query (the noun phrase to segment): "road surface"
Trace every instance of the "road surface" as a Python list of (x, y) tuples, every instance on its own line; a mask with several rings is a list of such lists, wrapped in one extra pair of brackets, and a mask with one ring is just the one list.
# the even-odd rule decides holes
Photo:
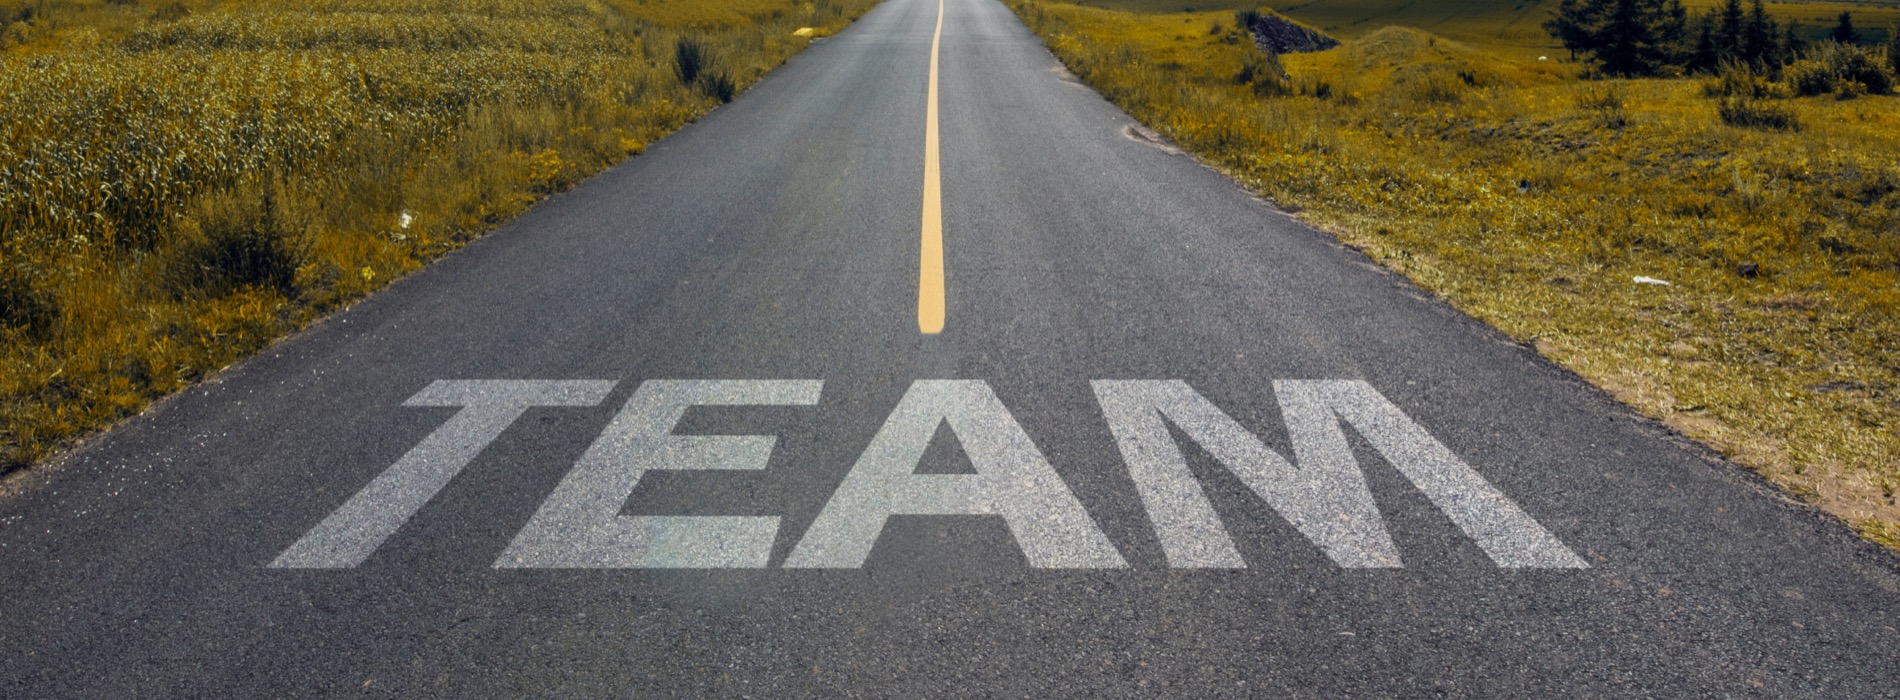
[(1894, 557), (1653, 423), (1185, 157), (1131, 136), (1132, 121), (1063, 73), (1033, 35), (995, 0), (888, 0), (845, 32), (815, 45), (725, 108), (414, 276), (110, 432), (0, 501), (0, 697), (790, 697), (1893, 696), (1900, 693), (1900, 566)]

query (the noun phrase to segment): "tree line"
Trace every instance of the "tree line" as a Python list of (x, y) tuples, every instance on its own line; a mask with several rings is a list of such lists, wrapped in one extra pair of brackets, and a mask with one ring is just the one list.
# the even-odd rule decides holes
[[(1782, 22), (1769, 14), (1760, 0), (1745, 8), (1741, 0), (1727, 0), (1722, 6), (1692, 16), (1678, 0), (1561, 0), (1557, 14), (1542, 25), (1574, 55), (1587, 55), (1604, 74), (1622, 77), (1654, 76), (1677, 70), (1712, 74), (1726, 64), (1743, 64), (1765, 69), (1793, 63), (1808, 49), (1807, 33), (1797, 21)], [(1856, 45), (1861, 38), (1849, 12), (1843, 12), (1825, 40)]]

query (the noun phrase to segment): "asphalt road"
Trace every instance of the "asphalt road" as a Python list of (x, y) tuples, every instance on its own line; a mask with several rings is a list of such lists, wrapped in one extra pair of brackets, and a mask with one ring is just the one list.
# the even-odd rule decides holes
[(705, 119), (384, 292), (118, 428), (0, 498), (0, 697), (1163, 696), (1733, 696), (1863, 698), (1900, 696), (1900, 562), (1653, 423), (1186, 158), (1126, 135), (1133, 122), (1061, 72), (1037, 40), (994, 0), (946, 0), (939, 62), (944, 329), (919, 332), (920, 230), (935, 0), (890, 0)]

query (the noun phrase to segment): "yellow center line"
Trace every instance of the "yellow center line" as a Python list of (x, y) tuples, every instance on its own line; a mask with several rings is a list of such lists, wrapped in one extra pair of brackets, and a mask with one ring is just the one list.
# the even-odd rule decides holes
[(939, 334), (945, 322), (945, 293), (942, 242), (942, 223), (938, 123), (938, 66), (944, 14), (944, 0), (939, 0), (939, 13), (932, 42), (926, 107), (925, 164), (922, 209), (922, 232), (918, 302), (918, 325), (922, 334)]

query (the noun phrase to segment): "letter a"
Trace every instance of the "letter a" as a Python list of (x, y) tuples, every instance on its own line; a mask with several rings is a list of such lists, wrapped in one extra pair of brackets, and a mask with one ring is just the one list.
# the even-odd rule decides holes
[[(914, 382), (784, 565), (789, 568), (855, 568), (863, 565), (890, 515), (1002, 515), (1031, 566), (1042, 568), (1122, 568), (1127, 564), (985, 382), (936, 380)], [(974, 466), (976, 474), (914, 474), (938, 426), (947, 421)]]

